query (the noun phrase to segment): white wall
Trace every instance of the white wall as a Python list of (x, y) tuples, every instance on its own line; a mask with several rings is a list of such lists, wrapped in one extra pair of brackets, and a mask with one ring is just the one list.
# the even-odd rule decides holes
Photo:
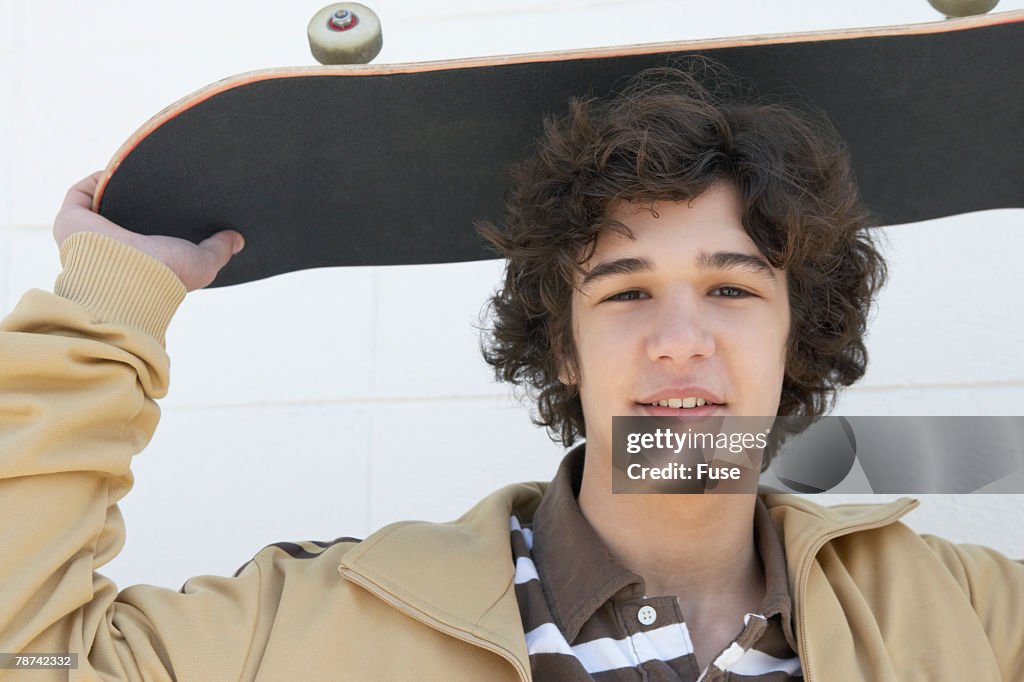
[[(120, 583), (147, 582), (176, 587), (194, 573), (231, 573), (262, 546), (273, 541), (359, 536), (398, 518), (448, 519), (503, 482), (550, 477), (561, 455), (478, 359), (475, 323), (481, 304), (499, 280), (499, 262), (439, 266), (311, 271), (190, 295), (168, 334), (174, 380), (153, 445), (135, 461), (136, 489), (123, 505), (129, 534), (125, 552), (104, 570)], [(166, 3), (0, 0), (0, 315), (8, 312), (28, 287), (49, 288), (59, 268), (48, 226), (68, 185), (103, 165), (125, 137), (160, 108), (208, 82), (249, 69), (313, 63), (305, 43), (305, 24), (320, 4), (255, 0), (243, 4), (188, 1)], [(870, 338), (873, 363), (865, 381), (845, 397), (838, 411), (849, 414), (1021, 414), (1024, 403), (1024, 336), (1019, 325), (1021, 276), (1017, 264), (1024, 249), (1024, 210), (988, 212), (887, 229), (893, 273)], [(656, 0), (493, 0), (481, 11), (478, 0), (381, 0), (375, 4), (384, 26), (385, 47), (377, 62), (424, 60), (618, 44), (937, 20), (927, 1)], [(919, 530), (994, 546), (1011, 555), (1024, 556), (1020, 496), (929, 496), (907, 522)], [(1024, 0), (1003, 0), (999, 9), (1023, 9)], [(318, 312), (326, 299), (331, 314)]]

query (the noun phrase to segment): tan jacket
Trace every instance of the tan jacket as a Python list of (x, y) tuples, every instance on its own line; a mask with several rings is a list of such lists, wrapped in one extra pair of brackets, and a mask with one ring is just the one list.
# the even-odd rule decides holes
[[(170, 271), (134, 250), (95, 235), (75, 235), (61, 251), (65, 266), (54, 295), (32, 290), (0, 325), (0, 514), (3, 539), (0, 567), (0, 652), (79, 652), (80, 664), (69, 679), (290, 680), (529, 680), (529, 663), (513, 587), (508, 518), (513, 510), (529, 519), (542, 494), (542, 484), (514, 484), (487, 497), (454, 524), (408, 522), (387, 526), (360, 543), (344, 542), (289, 553), (275, 545), (264, 549), (233, 578), (194, 578), (180, 592), (138, 585), (121, 591), (94, 570), (115, 556), (124, 542), (124, 528), (116, 503), (131, 488), (130, 460), (151, 438), (168, 380), (168, 360), (162, 345), (164, 330), (184, 292)], [(806, 679), (815, 682), (939, 680), (1024, 680), (1024, 637), (1020, 620), (1024, 603), (1024, 566), (987, 549), (919, 536), (896, 520), (918, 504), (906, 499), (888, 504), (823, 507), (786, 495), (764, 496), (785, 543), (799, 649)], [(2, 679), (63, 679), (65, 674), (48, 671), (0, 672)]]

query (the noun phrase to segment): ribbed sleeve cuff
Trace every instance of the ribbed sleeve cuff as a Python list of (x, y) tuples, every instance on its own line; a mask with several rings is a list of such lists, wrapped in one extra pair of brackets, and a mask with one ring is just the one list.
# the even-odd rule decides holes
[(164, 345), (166, 330), (173, 315), (186, 295), (186, 288), (170, 268), (144, 253), (115, 239), (91, 232), (78, 232), (66, 238), (59, 251), (63, 270), (55, 282), (54, 293), (80, 305), (102, 322), (116, 323), (142, 330)]

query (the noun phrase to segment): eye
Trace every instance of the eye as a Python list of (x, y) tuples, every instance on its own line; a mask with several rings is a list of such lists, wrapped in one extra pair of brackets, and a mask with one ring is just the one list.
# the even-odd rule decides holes
[(714, 295), (726, 298), (745, 298), (753, 295), (749, 292), (736, 286), (722, 286), (713, 290)]
[(645, 292), (638, 290), (627, 290), (610, 296), (603, 300), (608, 301), (628, 301), (639, 300), (648, 296)]

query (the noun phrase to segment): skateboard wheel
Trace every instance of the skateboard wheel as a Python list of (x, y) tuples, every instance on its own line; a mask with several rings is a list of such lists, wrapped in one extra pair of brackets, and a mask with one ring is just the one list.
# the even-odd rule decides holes
[(380, 52), (383, 43), (380, 21), (376, 14), (366, 6), (356, 3), (337, 3), (325, 7), (315, 14), (308, 24), (307, 31), (311, 53), (322, 64), (362, 64), (370, 62)]
[(928, 0), (932, 7), (949, 17), (962, 17), (987, 13), (997, 5), (999, 0)]

